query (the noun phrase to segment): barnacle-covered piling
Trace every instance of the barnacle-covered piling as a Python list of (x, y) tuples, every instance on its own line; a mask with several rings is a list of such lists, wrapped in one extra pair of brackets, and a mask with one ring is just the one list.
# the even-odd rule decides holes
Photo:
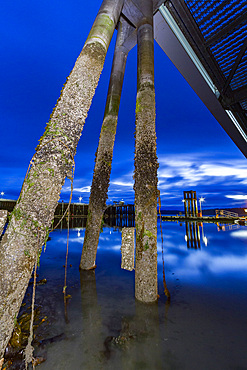
[(157, 300), (157, 170), (158, 166), (156, 152), (155, 110), (154, 71), (153, 38), (153, 1), (149, 0), (140, 0), (145, 15), (138, 27), (137, 33), (138, 55), (138, 76), (137, 89), (136, 112), (135, 154), (135, 182), (134, 186), (135, 194), (135, 214), (136, 236), (135, 289), (135, 295), (138, 300), (145, 302), (153, 302)]
[(117, 125), (119, 107), (127, 55), (128, 51), (123, 44), (125, 40), (132, 31), (132, 27), (125, 21), (122, 18), (118, 26), (118, 34), (115, 49), (109, 86), (104, 117), (101, 130), (98, 148), (96, 154), (95, 164), (88, 210), (88, 216), (83, 247), (80, 265), (80, 269), (88, 270), (95, 266), (96, 255), (99, 237), (104, 211), (106, 207), (106, 203), (109, 184), (115, 137)]
[(134, 250), (135, 246), (134, 244), (135, 228), (133, 227), (125, 227), (123, 228), (122, 229), (122, 233), (121, 254), (121, 268), (127, 270), (132, 271), (134, 268)]
[(43, 245), (53, 218), (62, 187), (66, 177), (72, 178), (75, 152), (83, 127), (103, 66), (106, 53), (113, 33), (119, 18), (123, 4), (123, 0), (104, 0), (84, 46), (66, 83), (48, 124), (34, 155), (29, 172), (24, 181), (21, 193), (16, 206), (11, 216), (11, 220), (0, 245), (0, 359), (2, 357), (14, 327), (14, 323), (17, 316), (33, 269), (35, 258)]

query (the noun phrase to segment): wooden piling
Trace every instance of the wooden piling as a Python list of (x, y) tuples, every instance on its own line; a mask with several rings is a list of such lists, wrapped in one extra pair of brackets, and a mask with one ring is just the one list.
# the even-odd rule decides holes
[(110, 177), (113, 153), (120, 101), (126, 62), (128, 51), (123, 45), (124, 40), (126, 39), (133, 28), (125, 21), (122, 18), (118, 25), (118, 34), (115, 49), (109, 86), (104, 117), (101, 130), (98, 148), (96, 155), (93, 179), (92, 183), (89, 203), (88, 216), (82, 253), (81, 257), (80, 268), (85, 270), (93, 268), (95, 264), (98, 242), (104, 211), (106, 208), (106, 203)]
[(135, 279), (135, 297), (139, 300), (145, 302), (153, 302), (157, 300), (157, 194), (157, 170), (158, 166), (156, 152), (155, 110), (154, 71), (153, 36), (153, 1), (149, 0), (139, 0), (145, 15), (139, 24), (137, 32), (138, 56), (138, 66), (136, 112), (135, 154), (135, 182), (134, 186), (135, 194), (135, 213), (136, 235), (136, 256)]

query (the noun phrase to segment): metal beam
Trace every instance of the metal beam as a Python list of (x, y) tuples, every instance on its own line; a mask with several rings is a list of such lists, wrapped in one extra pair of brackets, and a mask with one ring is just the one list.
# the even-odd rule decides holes
[(186, 51), (162, 16), (160, 12), (157, 12), (154, 17), (154, 35), (155, 39), (172, 62), (177, 68), (216, 119), (245, 156), (247, 158), (247, 136), (245, 132), (238, 121), (233, 113), (229, 112), (227, 113), (199, 71)]
[(137, 7), (135, 0), (125, 0), (124, 5), (122, 10), (122, 14), (131, 22), (131, 24), (137, 27), (138, 23), (143, 19), (144, 15), (140, 9), (141, 8)]
[(247, 100), (247, 85), (246, 85), (244, 86), (243, 86), (235, 90), (234, 91), (234, 103), (244, 101), (242, 100)]

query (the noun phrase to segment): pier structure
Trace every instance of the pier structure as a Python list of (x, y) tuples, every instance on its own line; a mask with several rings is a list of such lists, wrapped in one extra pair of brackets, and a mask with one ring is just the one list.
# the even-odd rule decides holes
[(184, 205), (185, 217), (197, 217), (198, 215), (198, 211), (197, 200), (196, 191), (192, 191), (184, 191), (184, 197), (183, 201)]
[[(129, 50), (137, 44), (138, 52), (137, 92), (136, 107), (135, 181), (136, 251), (136, 299), (146, 302), (155, 302), (157, 297), (157, 169), (155, 123), (154, 65), (153, 46), (154, 38), (241, 151), (247, 158), (247, 52), (246, 23), (246, 0), (219, 1), (195, 0), (103, 0), (89, 35), (71, 73), (68, 78), (33, 157), (18, 200), (0, 246), (0, 361), (11, 334), (38, 254), (53, 220), (62, 187), (66, 178), (73, 179), (74, 167), (74, 158), (77, 146), (104, 64), (105, 57), (114, 31), (117, 27), (119, 34), (115, 50), (121, 49), (121, 57), (115, 59), (119, 74), (117, 79), (112, 71), (112, 77), (116, 84), (110, 84), (105, 117), (108, 122), (103, 122), (92, 188), (92, 204), (96, 211), (88, 212), (88, 226), (93, 240), (97, 240), (102, 213), (104, 210), (110, 172), (112, 148), (114, 141), (121, 89), (117, 83), (124, 74), (124, 64), (120, 62), (123, 54), (127, 55)], [(81, 263), (81, 268), (90, 268), (94, 266), (97, 247), (95, 241), (91, 247), (85, 248)], [(103, 185), (105, 192), (97, 192)]]
[(116, 226), (121, 228), (124, 227), (134, 227), (135, 225), (135, 209), (133, 204), (114, 204), (107, 207), (104, 213), (104, 221), (107, 225), (112, 226)]
[(239, 218), (239, 217), (238, 213), (229, 211), (228, 210), (224, 210), (220, 209), (222, 210), (218, 210), (214, 211), (216, 212), (216, 218), (226, 217), (235, 218), (235, 219)]
[[(106, 224), (110, 226), (125, 227), (134, 227), (135, 213), (134, 204), (125, 204), (122, 202), (115, 202), (115, 203), (108, 205), (103, 215), (103, 219)], [(88, 214), (89, 205), (85, 203), (72, 202), (70, 205), (70, 228), (79, 227), (77, 226), (85, 227)], [(54, 227), (59, 222), (61, 217), (66, 216), (62, 222), (61, 225), (62, 228), (67, 228), (67, 217), (66, 213), (68, 209), (69, 203), (64, 201), (56, 203), (57, 205), (54, 216)], [(13, 210), (16, 205), (16, 200), (0, 199), (0, 212), (4, 210), (4, 214), (10, 214)], [(7, 218), (4, 218), (5, 222), (7, 222)]]

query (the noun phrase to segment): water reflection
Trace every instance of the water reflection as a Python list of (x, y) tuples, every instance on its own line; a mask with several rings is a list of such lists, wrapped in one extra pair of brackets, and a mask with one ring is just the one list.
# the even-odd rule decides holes
[(89, 271), (80, 271), (81, 300), (82, 313), (81, 317), (82, 323), (82, 345), (81, 349), (83, 353), (85, 353), (87, 361), (84, 366), (88, 369), (95, 369), (95, 365), (101, 362), (101, 354), (103, 349), (102, 322), (100, 307), (98, 303), (96, 285), (95, 270)]
[(240, 225), (238, 224), (227, 224), (217, 223), (217, 231), (227, 231), (236, 230), (240, 228)]
[[(84, 366), (88, 369), (104, 368), (133, 369), (162, 369), (162, 351), (158, 304), (143, 304), (129, 297), (128, 301), (132, 304), (134, 309), (131, 314), (120, 314), (121, 301), (117, 306), (118, 310), (114, 312), (114, 308), (107, 306), (105, 302), (98, 300), (95, 271), (80, 271), (81, 295), (82, 317), (82, 341), (80, 366)], [(105, 300), (111, 299), (107, 290), (101, 293)], [(102, 286), (98, 281), (98, 286), (99, 292)], [(123, 299), (123, 304), (127, 302)], [(143, 351), (144, 348), (149, 350)]]
[(201, 222), (196, 222), (194, 221), (190, 222), (186, 221), (185, 224), (186, 233), (185, 236), (185, 240), (187, 243), (187, 248), (190, 249), (201, 249), (201, 239), (206, 247), (208, 243), (208, 242), (207, 238), (204, 233), (203, 223)]
[[(205, 281), (209, 287), (211, 279), (221, 276), (222, 274), (226, 275), (233, 272), (245, 278), (247, 275), (247, 248), (247, 234), (246, 227), (241, 227), (237, 229), (229, 230), (229, 234), (217, 233), (217, 225), (213, 224), (191, 225), (175, 224), (176, 223), (163, 222), (164, 236), (164, 250), (166, 265), (166, 269), (174, 271), (178, 274), (182, 274), (184, 280), (194, 283), (192, 280), (197, 275), (197, 283)], [(162, 263), (161, 255), (158, 253), (158, 264)], [(186, 240), (182, 234), (184, 227), (186, 232)], [(163, 250), (160, 242), (158, 245), (159, 252)], [(232, 238), (239, 239), (238, 243), (233, 242)], [(202, 249), (202, 240), (204, 244), (206, 248)], [(224, 281), (222, 287), (227, 287)], [(194, 253), (199, 249), (201, 253)], [(187, 251), (184, 247), (187, 246)]]
[(53, 228), (60, 229), (60, 230), (69, 228), (68, 227), (68, 220), (69, 222), (69, 227), (70, 229), (81, 228), (85, 228), (86, 226), (87, 217), (78, 217), (70, 215), (69, 221), (67, 216), (63, 217), (65, 218), (58, 217), (55, 217), (54, 219)]
[[(49, 336), (65, 333), (67, 339), (48, 347), (47, 361), (40, 365), (40, 369), (134, 369), (188, 369), (197, 368), (214, 369), (246, 368), (247, 356), (243, 343), (247, 342), (246, 321), (247, 299), (246, 295), (247, 273), (247, 228), (241, 227), (228, 233), (219, 233), (215, 224), (197, 224), (200, 234), (201, 248), (188, 248), (185, 240), (186, 224), (179, 224), (168, 222), (162, 222), (164, 242), (162, 247), (160, 228), (158, 226), (158, 283), (160, 299), (157, 304), (142, 304), (134, 299), (134, 271), (121, 270), (121, 229), (105, 227), (100, 237), (96, 271), (78, 272), (84, 230), (81, 226), (70, 231), (69, 255), (68, 284), (68, 293), (72, 295), (68, 308), (69, 324), (64, 323), (58, 297), (62, 296), (63, 276), (63, 266), (66, 248), (66, 230), (58, 230), (52, 233), (45, 253), (41, 255), (40, 279), (46, 278), (49, 294), (43, 289), (45, 296), (43, 303), (51, 296), (59, 321)], [(166, 281), (171, 294), (171, 301), (165, 295), (163, 283), (163, 262), (166, 273)], [(189, 232), (195, 230), (195, 235), (198, 241), (198, 232), (196, 226), (188, 225)], [(205, 236), (208, 241), (208, 248), (202, 248)], [(226, 347), (231, 349), (226, 356)]]
[(187, 222), (185, 223), (186, 229), (185, 241), (187, 242), (187, 247), (188, 249), (192, 248), (195, 249), (199, 249), (201, 248), (200, 241), (200, 237), (199, 226), (197, 222)]

